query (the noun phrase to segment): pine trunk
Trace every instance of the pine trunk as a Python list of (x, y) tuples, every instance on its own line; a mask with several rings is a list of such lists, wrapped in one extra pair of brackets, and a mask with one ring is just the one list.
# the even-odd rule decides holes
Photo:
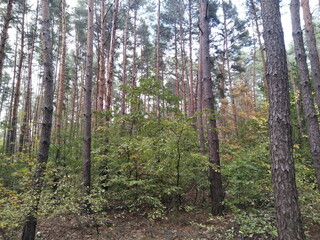
[(118, 20), (117, 16), (118, 14), (119, 0), (114, 0), (114, 9), (112, 25), (112, 30), (111, 34), (110, 47), (108, 63), (107, 70), (107, 89), (106, 106), (106, 110), (110, 110), (111, 109), (112, 95), (113, 75), (114, 61), (115, 48), (116, 40), (117, 22)]
[[(261, 37), (261, 33), (259, 27), (257, 11), (254, 1), (255, 0), (250, 0), (250, 4), (252, 12), (255, 25), (257, 35), (259, 44), (261, 57), (263, 68), (264, 74), (268, 73), (267, 72), (266, 60), (265, 58), (264, 47), (262, 43)], [(266, 77), (264, 75), (264, 84), (266, 91), (266, 95), (268, 98), (268, 81)]]
[[(87, 29), (88, 27), (87, 34), (87, 44), (86, 53), (87, 51), (86, 60), (86, 70), (84, 90), (84, 114), (83, 137), (83, 157), (82, 176), (83, 186), (82, 184), (83, 196), (90, 194), (91, 176), (91, 132), (92, 110), (92, 90), (93, 68), (93, 17), (94, 13), (93, 4), (93, 0), (88, 0), (88, 14)], [(89, 210), (87, 204), (86, 202), (85, 210)]]
[(192, 2), (193, 1), (189, 0), (188, 6), (189, 22), (189, 52), (190, 70), (190, 74), (189, 89), (190, 94), (189, 101), (189, 115), (192, 116), (194, 115), (195, 111), (195, 100), (194, 93), (193, 74), (193, 65), (192, 46), (192, 25), (191, 6)]
[(127, 50), (128, 34), (129, 26), (130, 8), (130, 0), (128, 0), (127, 7), (127, 13), (125, 27), (124, 31), (123, 44), (123, 61), (122, 66), (123, 64), (122, 75), (122, 87), (121, 113), (123, 116), (126, 112), (126, 91), (125, 87), (127, 86)]
[(310, 62), (311, 66), (311, 72), (314, 88), (316, 95), (316, 102), (318, 106), (319, 110), (320, 108), (320, 63), (316, 40), (313, 23), (312, 20), (312, 15), (310, 10), (309, 1), (310, 0), (301, 0), (301, 4), (303, 12), (303, 17), (305, 25), (305, 32), (306, 36)]
[(299, 0), (291, 0), (290, 11), (291, 9), (292, 34), (294, 42), (295, 53), (297, 65), (298, 75), (301, 82), (301, 92), (303, 107), (305, 115), (307, 126), (312, 157), (314, 165), (316, 171), (316, 175), (318, 186), (319, 191), (320, 189), (320, 134), (318, 118), (313, 99), (312, 92), (311, 84), (309, 78), (309, 73), (306, 56), (306, 52), (304, 47), (303, 34), (301, 27), (300, 18), (300, 14), (299, 10), (300, 2)]
[(43, 178), (45, 174), (47, 159), (48, 161), (49, 150), (51, 135), (52, 122), (53, 108), (53, 97), (54, 93), (53, 88), (53, 76), (52, 51), (52, 45), (50, 34), (50, 20), (49, 7), (48, 0), (41, 0), (42, 10), (42, 49), (43, 55), (44, 77), (43, 81), (44, 83), (44, 100), (43, 113), (41, 134), (40, 139), (39, 146), (39, 150), (36, 168), (33, 178), (32, 186), (32, 192), (31, 196), (34, 196), (34, 200), (31, 202), (30, 211), (27, 216), (26, 221), (23, 228), (22, 240), (34, 240), (35, 236), (35, 231), (37, 224), (37, 213), (43, 182)]
[(24, 0), (23, 3), (23, 9), (21, 27), (20, 51), (19, 58), (17, 77), (17, 78), (14, 95), (12, 114), (11, 123), (10, 134), (10, 140), (9, 149), (8, 153), (11, 154), (15, 153), (16, 149), (15, 150), (16, 144), (17, 133), (18, 115), (18, 111), (20, 99), (21, 84), (22, 78), (22, 72), (24, 57), (24, 46), (25, 34), (24, 30), (25, 20), (26, 5)]
[(222, 214), (223, 210), (223, 206), (224, 194), (222, 184), (221, 171), (220, 167), (219, 144), (216, 121), (214, 102), (215, 104), (215, 98), (213, 94), (213, 86), (210, 71), (209, 39), (209, 28), (208, 5), (208, 0), (200, 0), (199, 16), (200, 34), (200, 41), (202, 72), (203, 75), (202, 78), (204, 93), (204, 95), (207, 117), (208, 145), (209, 149), (210, 175), (209, 179), (210, 183), (210, 195), (212, 207), (212, 213), (214, 216)]
[(56, 140), (55, 144), (57, 145), (57, 149), (56, 158), (60, 160), (60, 156), (61, 134), (62, 125), (63, 113), (63, 106), (65, 87), (65, 76), (66, 54), (66, 30), (67, 32), (66, 25), (66, 0), (62, 0), (61, 3), (61, 36), (62, 34), (61, 43), (61, 56), (59, 70), (58, 91), (57, 99), (56, 116), (55, 128), (57, 133)]
[(1, 33), (0, 46), (0, 88), (1, 90), (2, 84), (3, 68), (5, 55), (5, 49), (8, 36), (8, 31), (10, 22), (12, 19), (11, 14), (14, 0), (8, 0), (7, 4), (5, 16), (4, 14), (3, 19), (3, 25)]
[(277, 223), (278, 234), (279, 240), (292, 240), (305, 239), (303, 232), (295, 180), (295, 170), (293, 161), (292, 138), (290, 115), (289, 88), (288, 79), (288, 74), (286, 56), (286, 52), (280, 14), (279, 0), (262, 0), (261, 5), (264, 30), (264, 35), (267, 57), (267, 75), (269, 86), (269, 120), (271, 163), (271, 168), (274, 192)]
[[(157, 34), (156, 51), (156, 81), (160, 82), (160, 11), (161, 5), (160, 0), (158, 0), (157, 20)], [(156, 115), (157, 119), (160, 119), (160, 100), (159, 93), (156, 98)]]
[(36, 36), (37, 32), (38, 10), (38, 6), (37, 9), (35, 23), (31, 38), (29, 41), (29, 45), (28, 66), (27, 88), (24, 110), (22, 123), (21, 126), (19, 144), (19, 152), (23, 151), (24, 149), (22, 148), (26, 147), (30, 149), (31, 141), (30, 136), (31, 112), (31, 108), (32, 86), (32, 67), (34, 51)]
[(105, 38), (106, 40), (105, 33), (105, 0), (101, 0), (101, 4), (100, 23), (101, 28), (100, 43), (100, 48), (99, 55), (100, 53), (99, 64), (99, 76), (98, 89), (99, 89), (98, 96), (98, 100), (97, 109), (98, 111), (102, 111), (104, 110), (104, 106), (105, 86)]

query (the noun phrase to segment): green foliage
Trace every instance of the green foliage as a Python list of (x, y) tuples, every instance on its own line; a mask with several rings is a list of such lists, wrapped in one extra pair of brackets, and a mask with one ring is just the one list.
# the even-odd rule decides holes
[[(108, 143), (98, 147), (99, 151), (94, 155), (96, 160), (95, 162), (99, 162), (99, 169), (105, 168), (109, 171), (106, 177), (108, 192), (111, 202), (123, 203), (118, 205), (120, 209), (126, 209), (132, 212), (138, 212), (143, 213), (153, 218), (158, 217), (163, 217), (164, 210), (171, 205), (180, 204), (180, 199), (192, 189), (200, 187), (206, 184), (196, 184), (202, 182), (206, 182), (207, 159), (198, 153), (197, 136), (195, 131), (190, 124), (189, 120), (182, 117), (176, 120), (171, 121), (164, 119), (144, 119), (142, 114), (133, 113), (125, 116), (116, 116), (108, 130)], [(123, 131), (128, 131), (127, 134)], [(133, 132), (136, 134), (129, 134)]]

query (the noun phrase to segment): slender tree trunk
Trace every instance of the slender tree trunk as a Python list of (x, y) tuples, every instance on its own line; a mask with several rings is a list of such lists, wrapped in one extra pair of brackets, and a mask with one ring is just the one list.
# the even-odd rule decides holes
[(303, 142), (305, 138), (303, 137), (305, 134), (304, 128), (305, 124), (303, 121), (303, 115), (302, 117), (303, 112), (301, 100), (299, 87), (297, 85), (295, 81), (291, 66), (287, 58), (288, 65), (289, 77), (294, 93), (295, 103), (296, 112), (298, 124), (299, 126), (300, 136)]
[(137, 46), (137, 9), (135, 9), (134, 12), (134, 21), (133, 26), (134, 30), (133, 43), (133, 55), (132, 72), (132, 85), (134, 89), (136, 87), (137, 77), (137, 50), (136, 52)]
[[(131, 84), (133, 89), (137, 88), (136, 87), (137, 77), (137, 50), (136, 52), (137, 45), (137, 9), (135, 9), (134, 12), (133, 29), (134, 27), (133, 45), (133, 52), (132, 69), (132, 80)], [(131, 103), (130, 110), (131, 114), (134, 110), (134, 107)]]
[[(123, 85), (122, 92), (121, 113), (123, 116), (126, 112), (126, 91), (125, 87), (127, 86), (127, 50), (128, 34), (129, 26), (130, 8), (130, 0), (128, 0), (127, 5), (127, 13), (125, 27), (124, 31), (123, 44), (123, 58), (122, 81), (122, 87)], [(136, 51), (135, 48), (134, 51)]]
[(279, 240), (296, 240), (305, 239), (302, 226), (301, 217), (298, 201), (297, 190), (295, 180), (295, 170), (293, 161), (292, 138), (290, 118), (289, 86), (288, 81), (288, 74), (286, 56), (286, 52), (280, 14), (279, 0), (262, 0), (261, 5), (264, 30), (264, 38), (266, 47), (267, 59), (267, 75), (269, 86), (269, 120), (271, 163), (271, 167), (275, 201), (275, 205)]
[(189, 86), (190, 92), (189, 105), (189, 115), (192, 116), (194, 115), (195, 111), (195, 101), (194, 93), (193, 74), (193, 66), (192, 41), (192, 18), (191, 13), (192, 15), (191, 9), (192, 11), (191, 6), (192, 2), (193, 1), (189, 0), (188, 6), (189, 24), (189, 52), (190, 70), (190, 77)]
[(303, 12), (303, 17), (305, 25), (305, 31), (307, 40), (307, 44), (309, 51), (309, 56), (311, 67), (311, 72), (314, 88), (316, 95), (316, 102), (318, 106), (319, 109), (320, 107), (320, 63), (316, 40), (315, 35), (314, 28), (312, 20), (312, 15), (310, 10), (309, 1), (310, 0), (301, 0), (301, 4)]
[[(23, 118), (21, 126), (20, 136), (19, 143), (19, 152), (23, 151), (23, 147), (28, 147), (30, 150), (30, 146), (25, 146), (31, 144), (30, 140), (30, 136), (31, 112), (31, 106), (32, 84), (32, 65), (34, 52), (35, 42), (37, 36), (37, 32), (38, 10), (38, 6), (37, 4), (36, 16), (35, 20), (34, 29), (32, 33), (32, 35), (29, 41), (29, 45), (28, 66), (27, 88), (25, 105), (24, 108)], [(26, 144), (26, 143), (30, 143), (30, 144)]]
[[(257, 11), (254, 1), (255, 0), (250, 0), (250, 5), (252, 12), (254, 21), (259, 44), (261, 57), (263, 68), (264, 73), (266, 76), (267, 71), (266, 60), (265, 58), (264, 47), (262, 43), (261, 34), (259, 27)], [(266, 77), (264, 75), (264, 84), (266, 91), (266, 95), (268, 99), (268, 81)]]
[[(160, 0), (158, 0), (157, 20), (157, 34), (156, 51), (156, 79), (159, 83), (160, 81), (160, 14), (161, 4)], [(157, 119), (160, 119), (161, 115), (160, 108), (160, 99), (159, 94), (157, 94), (156, 101), (156, 115)]]
[(235, 129), (236, 131), (237, 129), (237, 111), (235, 101), (234, 91), (233, 82), (231, 74), (230, 60), (229, 55), (229, 39), (227, 25), (226, 6), (223, 1), (222, 5), (224, 24), (224, 46), (225, 62), (227, 69), (227, 74), (229, 83), (230, 91), (230, 98), (231, 102), (232, 114), (233, 118), (232, 118)]
[(203, 80), (202, 73), (202, 66), (201, 61), (202, 63), (201, 56), (201, 52), (199, 49), (198, 73), (197, 82), (197, 127), (198, 131), (199, 139), (200, 152), (204, 155), (206, 154), (205, 145), (205, 140), (203, 124), (203, 110), (202, 106), (203, 98), (203, 87), (202, 78)]
[(1, 33), (0, 46), (0, 89), (1, 91), (2, 83), (3, 69), (5, 54), (5, 49), (8, 36), (8, 31), (10, 22), (12, 18), (11, 15), (13, 4), (14, 1), (12, 0), (8, 0), (7, 3), (6, 12), (4, 16), (3, 17), (3, 25)]
[(75, 127), (74, 126), (79, 124), (76, 121), (75, 123), (76, 116), (75, 116), (77, 112), (76, 109), (76, 108), (78, 109), (79, 107), (77, 103), (79, 102), (78, 96), (79, 98), (78, 81), (78, 75), (79, 67), (78, 69), (79, 61), (79, 46), (77, 36), (76, 38), (76, 54), (74, 57), (75, 63), (74, 78), (73, 87), (73, 91), (71, 103), (71, 121), (70, 128), (72, 133), (72, 137), (74, 137), (75, 129), (74, 129)]
[(107, 72), (107, 92), (106, 105), (106, 109), (109, 110), (111, 109), (112, 94), (113, 74), (114, 62), (114, 58), (116, 39), (117, 22), (118, 20), (117, 16), (118, 14), (119, 0), (114, 0), (114, 11), (113, 16), (112, 29), (110, 45), (109, 57), (108, 61)]
[(17, 133), (18, 113), (19, 104), (20, 100), (20, 92), (22, 77), (22, 72), (24, 56), (24, 42), (25, 34), (24, 29), (25, 19), (25, 15), (26, 9), (25, 0), (23, 2), (23, 9), (21, 27), (20, 51), (19, 58), (19, 63), (17, 75), (17, 79), (15, 88), (13, 106), (12, 113), (11, 126), (10, 133), (10, 137), (9, 154), (13, 154), (16, 150), (15, 148), (16, 144)]
[(306, 54), (305, 50), (300, 20), (300, 0), (291, 0), (290, 11), (291, 9), (292, 33), (293, 39), (294, 41), (295, 53), (298, 71), (298, 75), (300, 79), (301, 83), (301, 91), (303, 107), (305, 115), (307, 126), (312, 157), (314, 165), (316, 171), (316, 175), (318, 186), (319, 191), (320, 189), (320, 132), (319, 127), (318, 118), (314, 104), (311, 85), (309, 78), (309, 72), (306, 58)]
[(8, 123), (9, 127), (9, 128), (6, 129), (5, 144), (5, 151), (7, 154), (11, 154), (10, 147), (10, 142), (11, 138), (10, 134), (12, 133), (11, 127), (12, 129), (12, 114), (14, 97), (15, 89), (16, 74), (17, 64), (18, 46), (18, 31), (16, 31), (16, 36), (14, 56), (14, 67), (13, 79), (11, 87), (11, 93), (9, 107), (8, 115), (9, 115), (7, 123)]
[[(175, 58), (175, 95), (178, 97), (180, 97), (179, 79), (178, 66), (178, 54), (177, 37), (177, 27), (175, 22), (174, 29), (174, 43), (175, 55), (174, 60)], [(178, 109), (179, 109), (179, 104), (177, 105)]]
[[(88, 0), (88, 14), (87, 29), (88, 27), (87, 34), (87, 44), (86, 53), (87, 51), (86, 60), (86, 71), (84, 91), (84, 114), (83, 137), (83, 155), (82, 178), (82, 184), (83, 195), (85, 196), (90, 194), (91, 176), (91, 131), (92, 109), (92, 90), (93, 68), (93, 21), (94, 9), (93, 0)], [(85, 210), (89, 210), (89, 207), (86, 202)]]
[(65, 71), (66, 59), (66, 37), (67, 32), (66, 25), (66, 0), (62, 0), (61, 3), (61, 36), (62, 34), (61, 43), (61, 55), (59, 71), (58, 90), (57, 101), (56, 114), (55, 129), (57, 134), (55, 143), (57, 146), (56, 159), (60, 159), (61, 138), (62, 138), (61, 134), (63, 114), (63, 104), (65, 92), (65, 75), (66, 69)]
[(180, 38), (179, 40), (181, 52), (180, 51), (181, 70), (181, 85), (182, 89), (183, 107), (183, 111), (186, 116), (188, 114), (187, 109), (187, 93), (185, 72), (186, 68), (185, 59), (185, 55), (184, 36), (182, 19), (183, 17), (183, 12), (182, 12), (184, 8), (182, 0), (179, 0), (179, 30)]
[(209, 151), (210, 173), (210, 193), (212, 208), (212, 215), (221, 215), (223, 211), (223, 204), (224, 196), (222, 184), (221, 172), (220, 167), (219, 144), (216, 121), (215, 116), (215, 109), (214, 105), (215, 99), (212, 88), (213, 86), (210, 71), (209, 38), (209, 27), (208, 6), (208, 0), (200, 0), (199, 15), (200, 38), (200, 42), (202, 71), (203, 77), (202, 75), (203, 89), (205, 90), (204, 95), (207, 117), (208, 143)]
[(42, 47), (43, 55), (44, 77), (44, 100), (43, 113), (42, 126), (39, 147), (39, 152), (35, 171), (31, 188), (32, 188), (32, 195), (35, 199), (31, 202), (30, 211), (27, 216), (26, 221), (23, 228), (22, 240), (34, 240), (35, 236), (35, 231), (37, 224), (37, 220), (36, 216), (40, 199), (41, 191), (43, 183), (43, 178), (45, 174), (46, 165), (48, 158), (51, 135), (52, 122), (53, 106), (53, 97), (54, 93), (53, 88), (53, 76), (52, 51), (52, 45), (50, 34), (50, 20), (49, 7), (48, 0), (41, 0), (42, 10)]
[(104, 106), (105, 86), (105, 38), (106, 40), (105, 33), (105, 0), (101, 0), (100, 27), (101, 25), (100, 45), (100, 50), (99, 55), (100, 53), (99, 70), (99, 85), (98, 90), (99, 88), (98, 99), (97, 109), (98, 111), (102, 111), (104, 110)]

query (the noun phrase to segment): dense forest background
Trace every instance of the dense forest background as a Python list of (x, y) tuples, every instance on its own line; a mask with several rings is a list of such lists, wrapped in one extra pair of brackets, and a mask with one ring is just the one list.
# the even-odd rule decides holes
[[(289, 160), (278, 167), (283, 170), (282, 176), (276, 175), (277, 151), (282, 151), (275, 142), (272, 122), (280, 121), (285, 110), (278, 110), (279, 118), (274, 118), (272, 101), (279, 103), (281, 98), (274, 98), (278, 90), (286, 90), (273, 80), (272, 65), (277, 62), (277, 56), (268, 56), (268, 33), (273, 32), (272, 27), (266, 29), (268, 0), (247, 0), (240, 11), (232, 0), (161, 0), (156, 1), (136, 0), (78, 0), (73, 8), (64, 0), (38, 1), (14, 0), (1, 0), (0, 5), (1, 25), (0, 64), (0, 239), (17, 239), (30, 240), (36, 237), (48, 239), (278, 239), (320, 239), (320, 134), (318, 120), (320, 97), (319, 28), (320, 6), (306, 0), (301, 0), (303, 9), (300, 23), (300, 1), (292, 0), (290, 5), (280, 6), (292, 16), (293, 41), (287, 43), (284, 59), (288, 86), (290, 118), (287, 124), (289, 137), (287, 141), (290, 149), (287, 156), (293, 156), (295, 170)], [(304, 233), (302, 238), (283, 237), (279, 205), (292, 193), (279, 195), (277, 189), (287, 171), (293, 174), (293, 200), (298, 196)], [(287, 132), (280, 132), (279, 141)], [(282, 27), (289, 28), (288, 23), (284, 22)]]

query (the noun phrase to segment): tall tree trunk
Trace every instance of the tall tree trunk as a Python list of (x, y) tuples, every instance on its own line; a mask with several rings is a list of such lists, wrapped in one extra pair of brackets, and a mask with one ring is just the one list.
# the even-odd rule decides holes
[[(83, 155), (82, 178), (82, 188), (84, 196), (90, 194), (91, 176), (91, 131), (92, 109), (92, 90), (93, 68), (93, 21), (94, 9), (93, 0), (88, 0), (88, 5), (87, 36), (87, 44), (86, 53), (87, 51), (86, 60), (86, 74), (84, 90), (84, 114), (83, 137)], [(86, 202), (85, 210), (89, 210), (89, 207)]]
[(185, 59), (185, 44), (184, 39), (183, 24), (182, 20), (183, 16), (183, 10), (184, 8), (182, 0), (179, 0), (179, 32), (180, 38), (179, 40), (181, 52), (180, 51), (181, 70), (181, 86), (182, 90), (183, 106), (183, 111), (186, 116), (188, 114), (187, 109), (187, 92), (185, 72), (186, 68)]
[[(160, 14), (161, 4), (160, 0), (158, 0), (157, 20), (157, 34), (156, 51), (156, 79), (159, 83), (160, 81)], [(160, 99), (159, 94), (157, 94), (156, 101), (156, 116), (159, 120), (161, 116), (160, 109)]]
[[(137, 50), (136, 52), (137, 44), (137, 9), (135, 9), (134, 12), (133, 29), (134, 27), (133, 45), (133, 52), (132, 69), (132, 80), (131, 84), (133, 89), (137, 88), (136, 87), (137, 77)], [(131, 103), (130, 110), (131, 114), (134, 110), (134, 107)]]
[(309, 78), (309, 72), (306, 58), (306, 54), (304, 44), (300, 20), (300, 0), (291, 0), (291, 6), (290, 4), (292, 27), (292, 34), (294, 42), (295, 53), (297, 65), (298, 73), (301, 83), (301, 91), (303, 107), (305, 115), (307, 126), (312, 157), (314, 165), (316, 171), (316, 175), (318, 186), (319, 191), (320, 189), (320, 133), (317, 113), (315, 108), (313, 99), (311, 86)]
[(200, 42), (202, 71), (203, 77), (202, 75), (203, 89), (205, 90), (204, 95), (207, 117), (208, 144), (209, 150), (210, 174), (210, 193), (212, 208), (212, 215), (221, 215), (223, 210), (223, 204), (224, 196), (222, 184), (220, 164), (219, 147), (219, 142), (216, 122), (215, 115), (215, 108), (214, 106), (215, 98), (213, 94), (213, 86), (210, 71), (209, 38), (209, 27), (208, 6), (208, 0), (200, 0), (199, 15), (200, 38)]
[(101, 0), (100, 27), (101, 25), (100, 45), (100, 50), (99, 55), (100, 53), (99, 64), (99, 75), (98, 90), (99, 88), (98, 99), (97, 109), (98, 111), (102, 111), (104, 110), (104, 106), (105, 86), (105, 38), (106, 40), (105, 33), (105, 0)]
[(264, 38), (266, 47), (267, 59), (267, 75), (269, 86), (269, 104), (270, 108), (269, 113), (270, 144), (271, 158), (271, 167), (275, 201), (278, 235), (280, 240), (292, 240), (305, 239), (302, 226), (300, 210), (299, 208), (297, 190), (295, 180), (295, 170), (293, 161), (292, 136), (290, 118), (289, 86), (288, 81), (288, 74), (286, 56), (286, 52), (280, 14), (279, 0), (262, 0), (261, 4), (264, 33)]
[(111, 109), (112, 94), (113, 74), (114, 62), (114, 58), (116, 39), (117, 22), (118, 20), (117, 16), (118, 14), (119, 0), (114, 0), (114, 9), (112, 25), (112, 29), (110, 45), (109, 57), (108, 61), (107, 72), (107, 92), (106, 105), (106, 109), (109, 110)]
[(55, 124), (55, 128), (57, 133), (56, 140), (55, 144), (57, 145), (56, 159), (60, 159), (61, 135), (63, 108), (63, 104), (65, 92), (65, 76), (66, 54), (66, 30), (67, 32), (66, 25), (66, 0), (61, 0), (61, 46), (61, 56), (59, 70), (58, 90), (57, 97), (56, 118)]
[(224, 2), (222, 2), (222, 6), (224, 23), (224, 52), (225, 62), (227, 69), (227, 74), (229, 83), (230, 91), (230, 96), (232, 112), (232, 118), (235, 129), (236, 131), (237, 127), (237, 111), (235, 101), (234, 91), (233, 82), (231, 74), (231, 70), (229, 52), (229, 39), (227, 25), (226, 6)]
[(12, 18), (11, 15), (13, 4), (14, 1), (12, 0), (8, 0), (7, 3), (6, 12), (4, 16), (3, 17), (3, 25), (1, 33), (0, 46), (0, 90), (2, 86), (2, 83), (3, 69), (5, 54), (5, 49), (8, 36), (8, 31), (10, 22)]
[[(180, 83), (179, 79), (178, 66), (178, 54), (177, 37), (177, 27), (175, 22), (174, 29), (174, 43), (175, 55), (174, 60), (175, 58), (175, 95), (178, 97), (180, 97), (180, 92), (179, 83)], [(179, 110), (179, 102), (177, 106)]]
[[(128, 0), (127, 5), (127, 13), (125, 27), (124, 31), (123, 44), (123, 60), (122, 67), (123, 65), (122, 74), (122, 92), (121, 113), (123, 116), (126, 112), (126, 91), (125, 87), (127, 86), (127, 50), (128, 34), (129, 26), (130, 8), (130, 0)], [(135, 48), (134, 51), (136, 51)]]
[(78, 80), (78, 75), (79, 67), (78, 69), (79, 61), (79, 47), (78, 38), (76, 35), (76, 49), (75, 51), (76, 53), (74, 57), (75, 65), (74, 74), (73, 91), (71, 103), (71, 118), (70, 123), (71, 121), (70, 127), (72, 136), (73, 138), (76, 131), (75, 130), (75, 124), (77, 127), (78, 123), (75, 121), (76, 117), (76, 112), (77, 114), (76, 108), (78, 109), (79, 107), (77, 103), (79, 103), (79, 99)]
[(5, 148), (4, 146), (5, 151), (7, 154), (11, 154), (10, 147), (10, 142), (11, 138), (10, 135), (12, 131), (11, 132), (12, 117), (13, 103), (14, 99), (15, 87), (17, 63), (18, 47), (18, 29), (16, 32), (16, 36), (14, 56), (14, 64), (13, 75), (13, 79), (11, 87), (11, 93), (9, 105), (7, 125), (8, 123), (9, 127), (10, 128), (6, 128), (6, 132), (4, 141), (5, 143)]
[[(30, 146), (25, 146), (31, 144), (30, 134), (31, 109), (31, 105), (32, 85), (32, 65), (34, 52), (35, 42), (37, 36), (37, 32), (38, 10), (38, 2), (37, 5), (36, 16), (35, 20), (34, 29), (32, 32), (31, 38), (29, 40), (29, 45), (28, 66), (27, 88), (24, 110), (22, 123), (21, 126), (19, 144), (19, 152), (23, 151), (23, 147), (28, 147), (30, 150)], [(27, 142), (30, 143), (30, 144), (26, 144)]]
[(203, 124), (203, 110), (202, 106), (203, 100), (203, 94), (202, 71), (202, 66), (201, 62), (202, 62), (201, 54), (201, 50), (199, 50), (198, 72), (197, 83), (197, 127), (198, 131), (199, 139), (200, 152), (204, 155), (206, 154), (205, 145), (205, 140)]
[(320, 108), (320, 63), (316, 40), (315, 35), (314, 28), (312, 20), (312, 15), (310, 10), (309, 1), (310, 0), (301, 0), (301, 4), (303, 12), (303, 16), (305, 25), (305, 31), (307, 39), (307, 44), (309, 51), (309, 56), (311, 67), (311, 73), (314, 87), (316, 95), (316, 102), (318, 106), (319, 110)]
[[(261, 57), (263, 68), (264, 73), (266, 76), (267, 71), (266, 61), (265, 56), (264, 49), (261, 38), (261, 33), (259, 27), (257, 11), (254, 1), (255, 0), (250, 0), (250, 5), (252, 12), (255, 25), (257, 35), (259, 44)], [(265, 75), (263, 78), (264, 82), (264, 84), (266, 91), (266, 95), (268, 99), (268, 81)]]
[(297, 119), (299, 127), (300, 134), (300, 138), (304, 140), (302, 140), (303, 143), (305, 138), (303, 137), (305, 134), (304, 128), (305, 124), (303, 120), (303, 109), (301, 99), (301, 94), (299, 89), (302, 89), (298, 87), (295, 81), (292, 69), (287, 57), (289, 75), (289, 79), (290, 81), (294, 92), (295, 104)]
[(11, 126), (10, 133), (10, 137), (9, 154), (13, 154), (15, 151), (16, 142), (17, 134), (18, 112), (19, 105), (20, 99), (20, 92), (22, 77), (22, 72), (24, 56), (24, 46), (25, 34), (24, 30), (25, 20), (26, 5), (24, 0), (23, 3), (23, 9), (22, 16), (21, 29), (20, 50), (19, 59), (19, 63), (17, 75), (17, 79), (15, 88), (13, 106), (12, 113)]
[(50, 20), (49, 7), (48, 0), (41, 0), (42, 10), (42, 49), (43, 55), (44, 77), (43, 81), (44, 83), (44, 99), (43, 114), (41, 134), (40, 138), (38, 158), (36, 167), (31, 188), (32, 188), (32, 195), (35, 199), (31, 202), (30, 211), (27, 216), (26, 221), (23, 228), (22, 240), (34, 240), (35, 236), (35, 231), (37, 223), (37, 219), (36, 216), (40, 199), (41, 191), (43, 183), (43, 178), (45, 174), (46, 165), (48, 158), (51, 135), (52, 122), (53, 106), (53, 97), (54, 93), (53, 88), (53, 75), (52, 52), (52, 45), (50, 34)]
[(195, 111), (195, 100), (194, 93), (193, 74), (193, 67), (192, 40), (192, 17), (191, 6), (192, 2), (193, 1), (189, 0), (188, 6), (189, 24), (189, 53), (190, 69), (190, 73), (189, 90), (190, 94), (189, 101), (189, 115), (192, 116), (194, 115)]

